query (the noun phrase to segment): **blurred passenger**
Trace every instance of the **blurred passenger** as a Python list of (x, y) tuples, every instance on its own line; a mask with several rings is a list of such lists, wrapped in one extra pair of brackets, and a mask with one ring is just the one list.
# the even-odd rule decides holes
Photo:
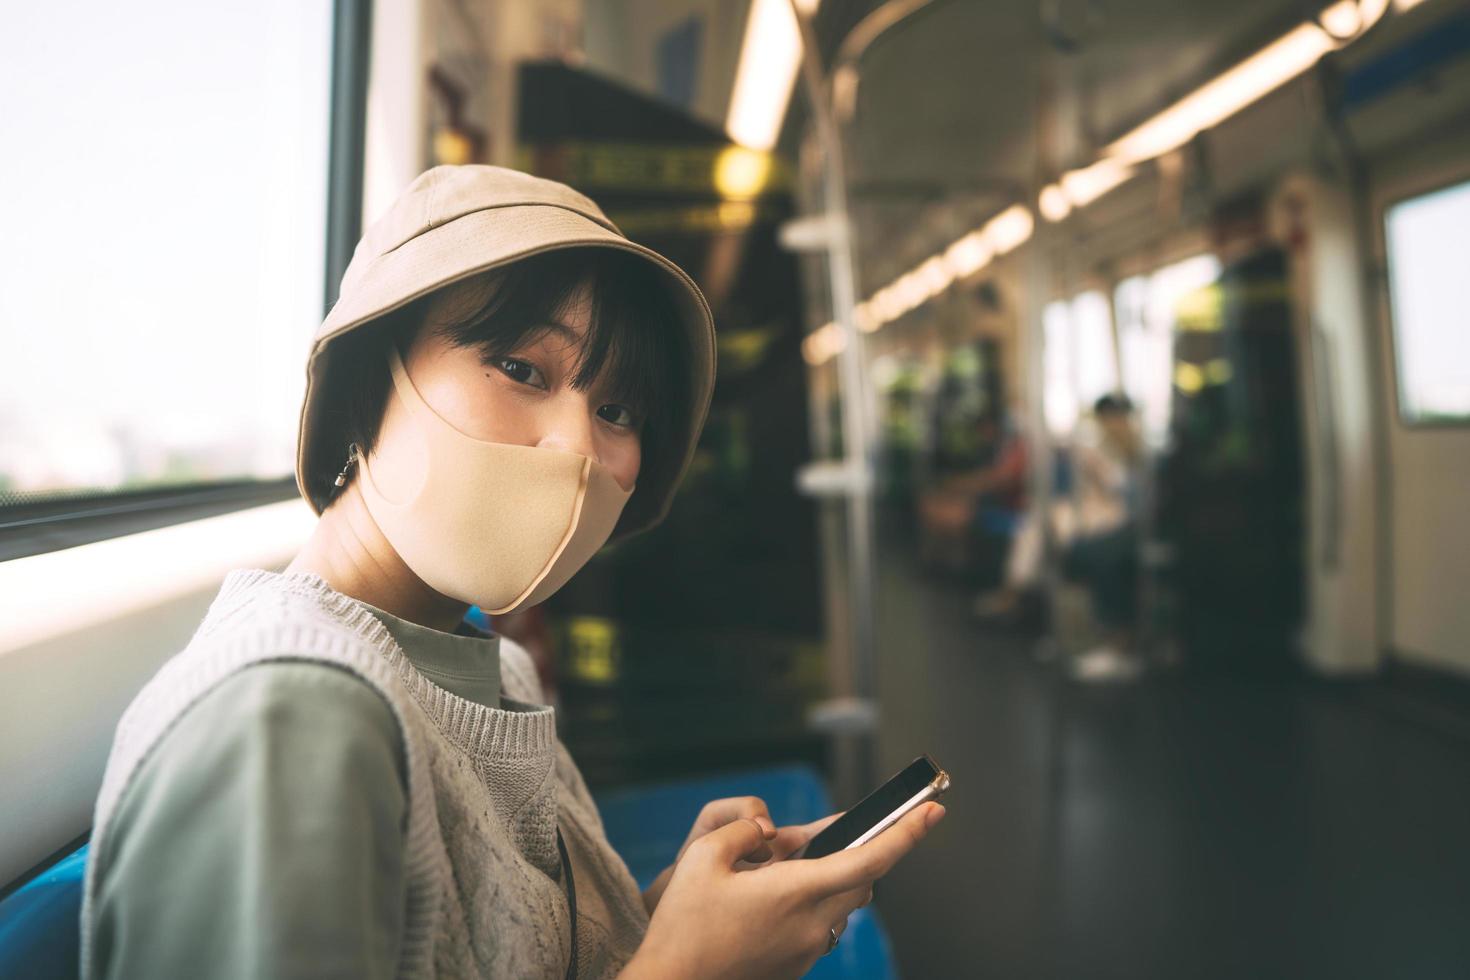
[(955, 571), (974, 568), (978, 558), (991, 567), (978, 570), (983, 578), (993, 581), (1011, 548), (1012, 541), (1023, 522), (1026, 508), (1028, 449), (1022, 433), (1010, 414), (982, 416), (978, 424), (980, 444), (985, 448), (986, 461), (977, 467), (944, 476), (920, 497), (920, 554), (923, 561)]
[(1138, 600), (1138, 510), (1140, 498), (1139, 469), (1142, 458), (1142, 442), (1128, 397), (1110, 394), (1100, 397), (1093, 406), (1093, 427), (1072, 447), (1076, 476), (1077, 533), (1063, 553), (1063, 574), (1089, 588), (1094, 616), (1103, 633), (1103, 643), (1079, 656), (1074, 667), (1079, 676), (1090, 678), (1126, 677), (1137, 673), (1140, 663), (1134, 650)]
[(285, 571), (233, 570), (189, 645), (151, 680), (120, 721), (97, 806), (82, 917), (83, 977), (621, 977), (797, 975), (834, 947), (851, 911), (869, 901), (872, 886), (944, 813), (937, 804), (915, 809), (896, 830), (855, 849), (808, 861), (784, 862), (827, 821), (776, 829), (759, 798), (716, 799), (702, 810), (675, 862), (643, 893), (608, 841), (582, 775), (562, 744), (527, 651), (465, 624), (470, 605), (497, 616), (534, 605), (561, 586), (610, 538), (623, 538), (659, 523), (695, 448), (714, 382), (714, 326), (698, 287), (670, 261), (621, 237), (592, 201), (564, 185), (493, 166), (438, 167), (419, 177), (362, 240), (312, 350), (298, 445), (298, 485), (320, 517), (306, 546)]

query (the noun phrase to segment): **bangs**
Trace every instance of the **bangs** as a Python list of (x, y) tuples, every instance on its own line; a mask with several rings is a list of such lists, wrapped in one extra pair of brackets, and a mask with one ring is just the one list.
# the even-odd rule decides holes
[(457, 346), (476, 347), (486, 357), (507, 356), (555, 330), (550, 324), (566, 317), (586, 288), (590, 322), (576, 359), (571, 384), (580, 391), (603, 382), (610, 397), (627, 406), (641, 422), (639, 430), (642, 455), (639, 481), (659, 485), (674, 477), (681, 461), (691, 413), (690, 344), (662, 273), (639, 255), (609, 248), (573, 247), (535, 255), (479, 277), (456, 306), (442, 311), (433, 326)]
[(584, 391), (602, 379), (610, 395), (647, 418), (659, 406), (681, 405), (676, 379), (682, 377), (687, 358), (687, 342), (658, 271), (638, 256), (604, 248), (568, 248), (533, 256), (471, 281), (457, 307), (445, 310), (435, 327), (457, 346), (476, 347), (487, 357), (504, 356), (544, 338), (574, 307), (586, 286), (590, 325), (576, 357), (571, 385)]
[[(355, 442), (365, 454), (374, 447), (391, 383), (386, 361), (389, 346), (406, 349), (420, 329), (435, 329), (456, 346), (475, 347), (486, 357), (507, 356), (553, 331), (551, 324), (566, 317), (586, 286), (590, 324), (576, 359), (572, 385), (583, 391), (600, 382), (641, 420), (639, 436), (642, 455), (639, 483), (665, 484), (677, 475), (692, 425), (691, 348), (661, 272), (637, 254), (603, 247), (572, 247), (534, 255), (466, 281), (461, 289), (437, 291), (412, 302), (338, 341), (342, 366), (321, 383), (325, 407), (319, 420), (323, 444), (345, 447)], [(334, 482), (344, 458), (334, 453), (308, 463), (307, 492), (317, 509), (323, 511), (340, 491)]]

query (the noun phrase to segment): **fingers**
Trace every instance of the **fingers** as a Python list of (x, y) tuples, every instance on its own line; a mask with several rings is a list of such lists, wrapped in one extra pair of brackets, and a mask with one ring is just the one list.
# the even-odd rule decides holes
[(818, 903), (817, 908), (818, 915), (825, 920), (834, 921), (841, 920), (845, 922), (847, 917), (857, 909), (866, 905), (871, 901), (872, 893), (871, 885), (866, 884), (833, 895)]
[(770, 846), (774, 859), (783, 860), (799, 850), (821, 831), (843, 814), (836, 813), (808, 823), (778, 827), (776, 835), (770, 840)]
[(753, 819), (760, 825), (766, 838), (775, 837), (776, 827), (769, 814), (767, 806), (763, 800), (754, 796), (744, 796), (718, 799), (706, 804), (696, 822), (711, 831), (735, 820)]
[(765, 845), (765, 829), (754, 819), (736, 819), (702, 836), (690, 844), (685, 859), (698, 861), (729, 869), (739, 860)]
[(858, 847), (847, 849), (825, 857), (802, 862), (813, 886), (831, 895), (869, 885), (883, 875), (925, 837), (929, 829), (943, 818), (944, 806), (931, 802), (916, 808), (874, 839)]

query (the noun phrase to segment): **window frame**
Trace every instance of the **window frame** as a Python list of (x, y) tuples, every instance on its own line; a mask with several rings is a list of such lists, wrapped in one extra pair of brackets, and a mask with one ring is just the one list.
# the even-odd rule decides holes
[[(286, 500), (298, 495), (294, 476), (260, 480), (221, 480), (116, 491), (38, 494), (35, 501), (24, 500), (0, 506), (0, 561), (31, 556)], [(368, 80), (371, 57), (372, 0), (333, 0), (332, 13), (328, 118), (323, 315), (334, 305), (341, 278), (361, 233)]]

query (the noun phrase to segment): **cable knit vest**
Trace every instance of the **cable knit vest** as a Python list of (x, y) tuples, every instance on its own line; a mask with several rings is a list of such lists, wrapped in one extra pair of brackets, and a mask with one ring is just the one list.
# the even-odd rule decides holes
[[(500, 644), (502, 709), (488, 708), (448, 693), (417, 671), (385, 627), (364, 607), (310, 574), (241, 570), (230, 573), (189, 646), (165, 664), (127, 709), (119, 723), (97, 804), (92, 839), (95, 852), (106, 839), (110, 816), (141, 761), (187, 709), (224, 678), (253, 664), (282, 659), (319, 661), (348, 669), (374, 687), (390, 705), (400, 726), (405, 748), (409, 805), (406, 833), (407, 910), (399, 977), (564, 977), (569, 963), (571, 931), (556, 839), (558, 816), (574, 871), (577, 895), (579, 976), (594, 978), (615, 976), (633, 955), (649, 923), (636, 882), (609, 844), (583, 779), (555, 732), (554, 710), (544, 705), (533, 665), (525, 651), (504, 639)], [(91, 973), (91, 909), (96, 883), (89, 867), (82, 918), (82, 976)]]

